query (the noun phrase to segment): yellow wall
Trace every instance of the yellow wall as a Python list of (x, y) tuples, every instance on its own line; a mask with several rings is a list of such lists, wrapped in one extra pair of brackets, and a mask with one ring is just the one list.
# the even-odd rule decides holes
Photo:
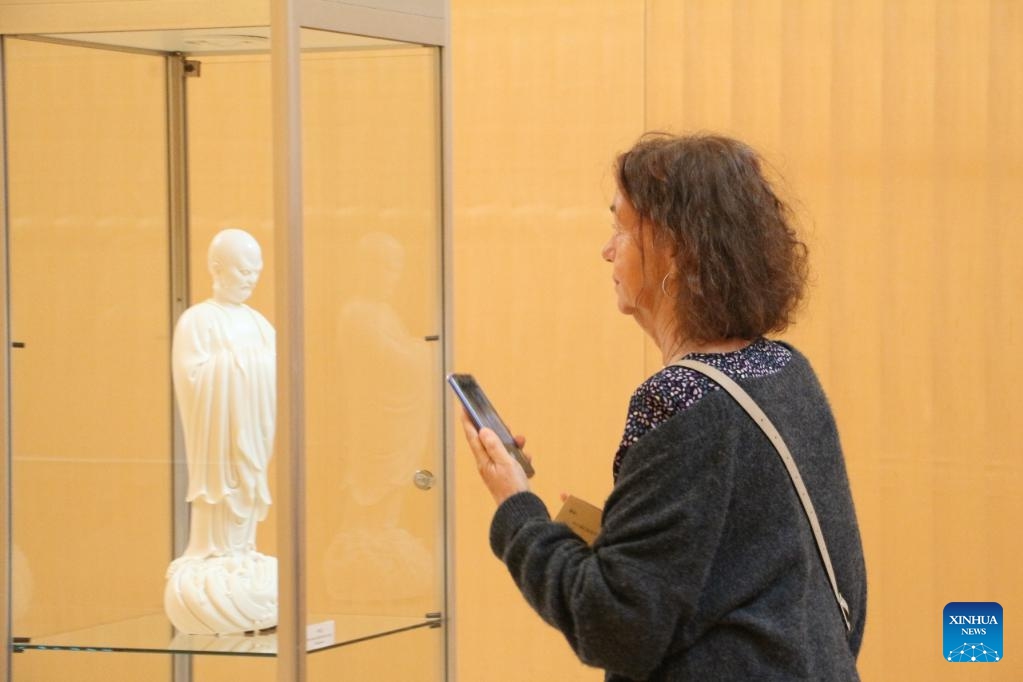
[[(1012, 415), (1023, 370), (1019, 346), (1023, 188), (1023, 7), (1017, 2), (701, 0), (574, 1), (508, 0), (486, 4), (454, 0), (455, 98), (455, 365), (479, 376), (515, 429), (527, 434), (537, 465), (536, 491), (555, 509), (562, 489), (600, 500), (610, 487), (610, 467), (630, 390), (659, 364), (630, 322), (615, 316), (607, 268), (597, 256), (606, 234), (610, 160), (644, 129), (715, 130), (747, 139), (767, 156), (797, 207), (811, 249), (814, 280), (802, 321), (785, 336), (808, 354), (821, 375), (839, 421), (867, 554), (870, 602), (860, 673), (868, 680), (957, 679), (964, 671), (941, 660), (941, 611), (949, 601), (999, 601), (1009, 619), (1023, 607), (1013, 530), (1023, 519), (1018, 489), (1023, 471), (1017, 454), (1023, 423)], [(562, 638), (530, 612), (487, 547), (486, 530), (493, 505), (460, 444), (457, 465), (458, 671), (462, 680), (595, 680), (601, 675), (575, 662)], [(970, 679), (1019, 680), (1023, 665), (1011, 652), (1023, 642), (1009, 625), (1004, 662), (969, 671)]]

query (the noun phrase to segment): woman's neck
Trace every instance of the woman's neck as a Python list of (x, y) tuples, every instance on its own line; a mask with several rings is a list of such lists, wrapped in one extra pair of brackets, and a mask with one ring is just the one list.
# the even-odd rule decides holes
[(753, 342), (749, 339), (728, 338), (704, 342), (677, 342), (664, 346), (658, 346), (662, 354), (662, 361), (665, 366), (677, 361), (687, 355), (695, 353), (705, 354), (734, 352), (743, 348)]
[(665, 305), (657, 306), (652, 315), (645, 316), (635, 315), (636, 321), (652, 339), (661, 352), (663, 365), (668, 365), (691, 353), (724, 353), (736, 351), (752, 343), (752, 339), (727, 338), (704, 341), (685, 339), (675, 318), (675, 310)]

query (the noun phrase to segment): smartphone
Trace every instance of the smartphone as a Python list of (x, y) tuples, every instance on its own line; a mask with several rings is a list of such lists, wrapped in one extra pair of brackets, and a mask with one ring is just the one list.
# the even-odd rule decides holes
[(491, 403), (482, 389), (471, 374), (460, 374), (452, 373), (447, 376), (447, 381), (462, 404), (477, 430), (486, 427), (492, 429), (497, 435), (508, 451), (520, 465), (528, 477), (532, 477), (535, 471), (529, 461), (516, 444), (513, 436)]

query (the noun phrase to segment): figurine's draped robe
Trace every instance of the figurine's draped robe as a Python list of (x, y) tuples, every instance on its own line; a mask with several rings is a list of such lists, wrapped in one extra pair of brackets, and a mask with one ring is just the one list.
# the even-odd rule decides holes
[(173, 375), (176, 396), (180, 406), (188, 464), (189, 482), (187, 499), (191, 504), (192, 518), (188, 548), (183, 556), (199, 557), (218, 556), (254, 549), (256, 525), (266, 517), (271, 500), (267, 483), (267, 467), (272, 453), (275, 413), (275, 331), (262, 315), (246, 305), (225, 305), (209, 300), (189, 308), (178, 321), (173, 340)]

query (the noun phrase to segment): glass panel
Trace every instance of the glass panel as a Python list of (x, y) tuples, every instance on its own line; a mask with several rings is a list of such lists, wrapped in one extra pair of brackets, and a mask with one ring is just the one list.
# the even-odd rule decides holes
[[(162, 58), (10, 39), (5, 41), (9, 146), (11, 325), (14, 340), (22, 345), (12, 350), (13, 526), (13, 633), (24, 637), (74, 630), (93, 624), (133, 618), (161, 609), (163, 577), (170, 553), (170, 484), (171, 406), (168, 358), (170, 331), (164, 67)], [(168, 659), (104, 664), (111, 679), (158, 678), (169, 670)], [(18, 678), (68, 679), (68, 663), (15, 656)]]
[[(261, 247), (264, 266), (259, 282), (246, 304), (259, 312), (273, 325), (275, 321), (275, 291), (272, 158), (271, 77), (269, 55), (262, 53), (202, 56), (200, 77), (186, 79), (189, 174), (189, 250), (191, 303), (195, 304), (212, 296), (211, 279), (207, 266), (207, 253), (211, 240), (220, 230), (231, 227), (245, 230), (255, 238)], [(202, 656), (192, 661), (193, 679), (197, 682), (215, 682), (240, 678), (252, 682), (273, 682), (276, 678), (274, 665), (248, 662), (240, 669), (236, 660)], [(259, 552), (276, 558), (277, 513), (272, 505), (267, 517), (257, 528), (256, 547)], [(268, 474), (271, 496), (276, 499), (276, 460), (271, 458)]]
[[(435, 48), (405, 47), (394, 49), (308, 52), (302, 56), (307, 396), (307, 514), (309, 518), (307, 585), (310, 611), (412, 616), (440, 613), (443, 607), (443, 456), (440, 414), (442, 393), (440, 239), (439, 58)], [(403, 654), (418, 665), (415, 680), (440, 671), (441, 639), (421, 637), (403, 644)]]
[[(257, 53), (265, 53), (269, 50), (270, 30), (268, 26), (244, 27), (105, 32), (101, 33), (49, 34), (44, 37), (60, 40), (70, 38), (76, 41), (101, 47), (146, 50), (168, 54), (179, 53), (195, 57), (213, 55)], [(307, 51), (324, 49), (335, 50), (345, 50), (386, 47), (405, 47), (405, 43), (378, 38), (325, 31), (304, 30), (302, 37), (302, 49)]]

